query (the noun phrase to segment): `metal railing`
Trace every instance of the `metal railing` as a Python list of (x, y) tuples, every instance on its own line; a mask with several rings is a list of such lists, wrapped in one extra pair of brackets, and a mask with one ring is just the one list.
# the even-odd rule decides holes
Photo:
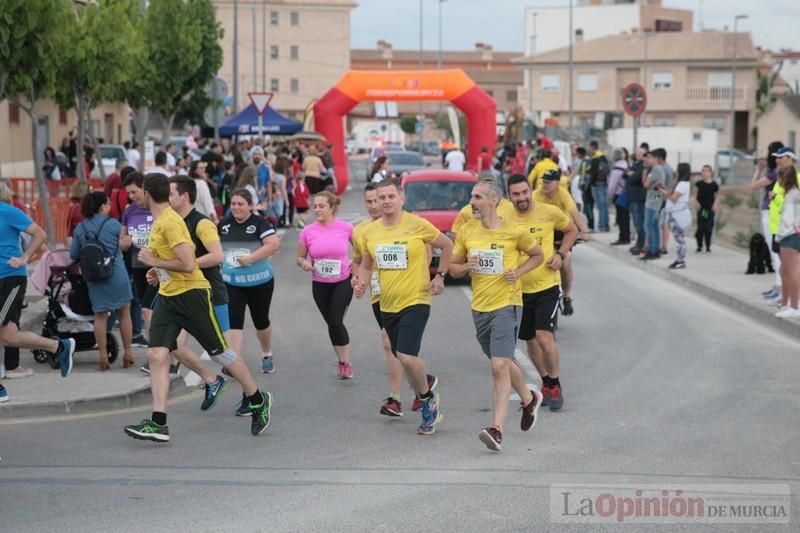
[[(730, 103), (733, 92), (733, 89), (729, 87), (689, 87), (685, 89), (686, 93), (686, 98), (688, 102), (697, 103)], [(737, 87), (735, 90), (735, 101), (739, 102), (744, 101), (747, 87)]]

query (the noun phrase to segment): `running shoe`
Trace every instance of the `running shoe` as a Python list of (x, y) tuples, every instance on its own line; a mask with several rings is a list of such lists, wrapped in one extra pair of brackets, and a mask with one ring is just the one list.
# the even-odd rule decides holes
[(353, 370), (351, 363), (347, 362), (339, 362), (338, 367), (337, 374), (339, 378), (344, 380), (348, 379), (352, 379), (354, 377)]
[(226, 389), (228, 382), (223, 377), (218, 375), (215, 382), (212, 384), (205, 384), (205, 397), (200, 410), (205, 411), (211, 409), (215, 404), (219, 395)]
[(142, 347), (146, 348), (149, 347), (149, 341), (141, 334), (133, 337), (130, 344), (134, 347)]
[(269, 356), (270, 357), (262, 357), (262, 372), (268, 374), (274, 373), (275, 371), (273, 357)]
[(60, 366), (61, 376), (66, 378), (71, 373), (73, 366), (73, 357), (76, 347), (76, 342), (74, 338), (59, 339), (59, 346), (55, 356)]
[(162, 426), (155, 423), (149, 419), (144, 419), (139, 424), (126, 426), (124, 430), (127, 435), (135, 439), (142, 440), (147, 440), (159, 443), (164, 443), (170, 441), (168, 426)]
[(252, 405), (252, 410), (251, 431), (252, 435), (257, 436), (263, 433), (268, 427), (270, 423), (270, 415), (272, 404), (272, 396), (270, 392), (262, 393), (262, 402), (257, 405)]
[(543, 383), (541, 389), (541, 393), (543, 397), (543, 402), (542, 400), (541, 406), (547, 406), (549, 402), (549, 398), (551, 393), (551, 388)]
[(563, 397), (562, 390), (560, 384), (557, 384), (550, 388), (549, 406), (551, 410), (561, 410), (563, 403)]
[(0, 386), (0, 403), (7, 402), (9, 399), (8, 393), (5, 387), (1, 385)]
[(533, 397), (531, 401), (527, 406), (522, 404), (520, 408), (522, 412), (520, 427), (522, 431), (527, 431), (531, 429), (535, 426), (537, 418), (536, 417), (539, 408), (542, 404), (543, 400), (543, 395), (539, 391), (531, 390)]
[(683, 261), (677, 261), (677, 260), (668, 266), (669, 269), (682, 269), (686, 268), (686, 263)]
[(389, 396), (384, 402), (379, 413), (390, 417), (403, 417), (401, 402)]
[(146, 374), (150, 374), (150, 372), (149, 361), (147, 362), (139, 368), (140, 371)]
[(776, 288), (772, 288), (771, 290), (764, 292), (762, 292), (762, 296), (767, 300), (771, 300), (780, 296), (780, 291)]
[[(436, 376), (428, 374), (427, 377), (429, 391), (434, 391), (438, 384), (438, 379)], [(418, 395), (416, 395), (412, 403), (412, 411), (415, 412), (419, 411), (421, 408), (422, 402)]]
[(780, 318), (787, 319), (800, 318), (800, 310), (792, 308), (788, 306), (784, 306), (773, 316)]
[(169, 374), (172, 376), (176, 376), (178, 375), (181, 368), (181, 363), (179, 362), (175, 364), (170, 364), (169, 369)]
[(564, 297), (562, 305), (562, 312), (563, 316), (569, 316), (573, 315), (574, 311), (572, 304), (572, 299), (568, 297)]
[(7, 370), (5, 377), (9, 379), (23, 378), (31, 376), (34, 374), (34, 371), (30, 368), (19, 365), (18, 367), (12, 370)]
[(419, 427), (417, 433), (421, 435), (431, 435), (435, 433), (437, 425), (442, 421), (443, 417), (442, 413), (439, 410), (439, 396), (437, 393), (433, 393), (432, 397), (427, 400), (423, 399), (421, 408), (422, 418), (422, 422)]
[(495, 451), (501, 451), (502, 434), (500, 430), (494, 426), (483, 428), (479, 435), (479, 439), (486, 445), (488, 449)]
[(238, 417), (248, 417), (252, 415), (252, 410), (248, 397), (243, 395), (242, 401), (237, 409), (236, 408), (235, 415)]

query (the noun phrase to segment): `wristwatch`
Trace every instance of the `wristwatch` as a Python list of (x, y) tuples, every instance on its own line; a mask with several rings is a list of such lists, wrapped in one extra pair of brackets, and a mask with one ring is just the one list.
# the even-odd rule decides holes
[(559, 251), (554, 252), (563, 260), (564, 260), (564, 255)]
[(440, 276), (443, 280), (446, 276), (446, 272), (439, 272), (441, 271), (435, 273), (436, 276)]

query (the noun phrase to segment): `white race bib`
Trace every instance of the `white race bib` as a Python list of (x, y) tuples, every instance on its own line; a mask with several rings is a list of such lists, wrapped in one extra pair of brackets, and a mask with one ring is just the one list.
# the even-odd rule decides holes
[(233, 268), (238, 268), (243, 266), (239, 262), (239, 258), (241, 257), (250, 255), (250, 250), (246, 249), (234, 249), (227, 252), (225, 259), (227, 265)]
[(377, 263), (380, 269), (389, 270), (404, 270), (408, 268), (408, 257), (407, 246), (403, 244), (384, 245), (376, 246), (376, 255)]
[(133, 245), (140, 250), (149, 246), (150, 238), (150, 231), (141, 231), (135, 230), (130, 233)]
[(342, 263), (340, 260), (324, 259), (314, 260), (314, 266), (315, 272), (319, 277), (326, 278), (337, 278), (341, 276)]
[(171, 281), (172, 279), (168, 271), (162, 268), (156, 267), (155, 268), (156, 272), (160, 283), (167, 283)]
[(503, 255), (503, 250), (494, 250), (472, 249), (469, 252), (471, 256), (478, 256), (478, 264), (473, 272), (480, 274), (499, 275), (504, 274)]
[(374, 297), (381, 294), (381, 289), (379, 279), (379, 274), (376, 272), (372, 272), (371, 279), (371, 293)]

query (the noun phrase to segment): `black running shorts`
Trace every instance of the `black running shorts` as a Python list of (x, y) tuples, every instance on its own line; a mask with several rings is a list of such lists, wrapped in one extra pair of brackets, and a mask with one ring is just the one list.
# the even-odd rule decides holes
[(373, 303), (372, 303), (371, 307), (372, 305), (373, 314), (378, 324), (380, 329), (383, 329), (383, 324), (380, 307), (380, 303), (381, 302), (377, 301)]
[(217, 320), (212, 302), (210, 289), (192, 289), (174, 296), (157, 295), (151, 322), (149, 347), (166, 347), (171, 351), (177, 349), (177, 339), (182, 329), (186, 330), (202, 347), (210, 356), (220, 355), (228, 348), (221, 328)]
[(400, 353), (413, 356), (418, 356), (421, 348), (421, 341), (430, 313), (430, 305), (424, 304), (418, 304), (407, 307), (396, 313), (381, 312), (381, 318), (390, 340), (392, 351), (396, 355)]
[(0, 279), (0, 326), (5, 326), (12, 322), (19, 326), (22, 308), (26, 291), (27, 281), (27, 277), (23, 276), (13, 276)]
[(537, 293), (533, 293), (523, 294), (523, 306), (522, 317), (519, 332), (519, 339), (527, 341), (534, 338), (537, 330), (553, 332), (555, 330), (557, 323), (559, 301), (561, 296), (561, 287), (557, 285)]

